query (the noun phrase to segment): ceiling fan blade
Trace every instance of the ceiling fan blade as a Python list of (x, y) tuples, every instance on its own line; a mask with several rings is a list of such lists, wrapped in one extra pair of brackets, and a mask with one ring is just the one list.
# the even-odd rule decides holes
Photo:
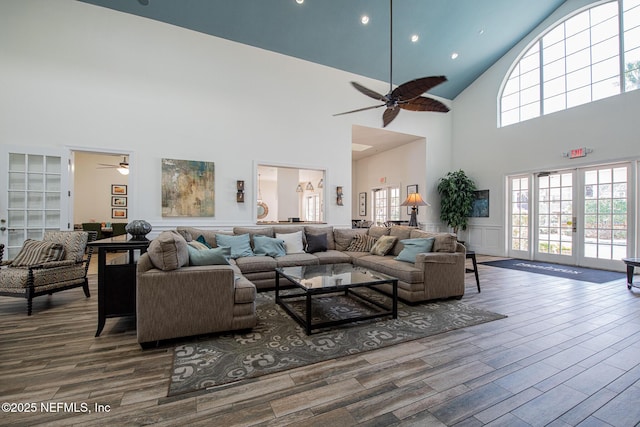
[(392, 91), (391, 96), (392, 99), (405, 101), (410, 100), (419, 96), (441, 83), (442, 83), (448, 80), (445, 76), (432, 76), (428, 77), (425, 77), (412, 80), (402, 84)]
[(99, 165), (106, 168), (116, 168), (120, 166), (109, 164), (104, 164), (100, 163), (97, 165)]
[(382, 105), (371, 106), (345, 112), (334, 114), (332, 115), (334, 116), (338, 116), (353, 113), (363, 111), (378, 108), (386, 105), (384, 104), (380, 104)]
[(385, 127), (390, 123), (396, 118), (400, 111), (400, 108), (394, 107), (388, 107), (383, 114), (383, 127)]
[(445, 113), (449, 111), (449, 108), (441, 102), (431, 98), (421, 96), (404, 102), (398, 102), (398, 106), (403, 109), (413, 111), (426, 111), (441, 112)]
[(360, 92), (365, 95), (377, 100), (381, 101), (386, 102), (387, 100), (385, 96), (380, 94), (361, 85), (356, 82), (351, 82), (352, 86), (355, 88)]

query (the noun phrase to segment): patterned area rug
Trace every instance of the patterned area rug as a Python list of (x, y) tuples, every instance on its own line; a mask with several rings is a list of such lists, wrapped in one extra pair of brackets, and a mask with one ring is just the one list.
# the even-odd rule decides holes
[[(340, 357), (359, 353), (503, 318), (507, 316), (472, 307), (455, 300), (441, 301), (413, 306), (398, 303), (398, 319), (384, 318), (354, 323), (317, 332), (309, 336), (281, 307), (275, 304), (273, 292), (262, 292), (257, 295), (258, 325), (249, 333), (231, 333), (195, 338), (193, 342), (177, 346), (174, 351), (174, 365), (169, 391), (169, 396), (192, 392)], [(353, 298), (333, 295), (314, 299), (315, 308), (312, 316), (317, 319), (338, 319), (346, 315), (369, 313), (372, 307)], [(300, 310), (304, 307), (301, 300)]]

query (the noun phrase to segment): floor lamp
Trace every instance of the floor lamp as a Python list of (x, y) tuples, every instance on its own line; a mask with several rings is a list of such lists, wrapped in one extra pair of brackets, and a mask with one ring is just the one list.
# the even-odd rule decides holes
[(409, 193), (405, 201), (400, 206), (411, 206), (412, 208), (409, 224), (409, 226), (416, 227), (418, 226), (417, 219), (417, 206), (429, 206), (431, 205), (423, 200), (419, 193)]

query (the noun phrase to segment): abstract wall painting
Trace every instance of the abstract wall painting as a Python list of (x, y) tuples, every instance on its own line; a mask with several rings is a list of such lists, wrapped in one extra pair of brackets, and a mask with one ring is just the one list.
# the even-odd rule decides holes
[(162, 159), (162, 173), (161, 177), (162, 199), (162, 217), (215, 217), (215, 170), (213, 162), (170, 159)]

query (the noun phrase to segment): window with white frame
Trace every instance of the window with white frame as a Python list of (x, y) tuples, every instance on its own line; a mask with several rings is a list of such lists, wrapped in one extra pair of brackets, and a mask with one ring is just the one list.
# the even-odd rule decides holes
[(320, 199), (318, 194), (313, 194), (305, 197), (305, 205), (306, 221), (317, 222), (321, 221), (320, 216), (321, 209), (320, 204)]
[(383, 224), (389, 221), (395, 221), (400, 220), (400, 187), (386, 187), (384, 188), (374, 189), (372, 198), (373, 208), (373, 222), (377, 224)]
[(500, 125), (505, 126), (640, 88), (640, 0), (618, 0), (596, 5), (569, 17), (538, 38), (514, 65), (501, 93), (500, 102)]

